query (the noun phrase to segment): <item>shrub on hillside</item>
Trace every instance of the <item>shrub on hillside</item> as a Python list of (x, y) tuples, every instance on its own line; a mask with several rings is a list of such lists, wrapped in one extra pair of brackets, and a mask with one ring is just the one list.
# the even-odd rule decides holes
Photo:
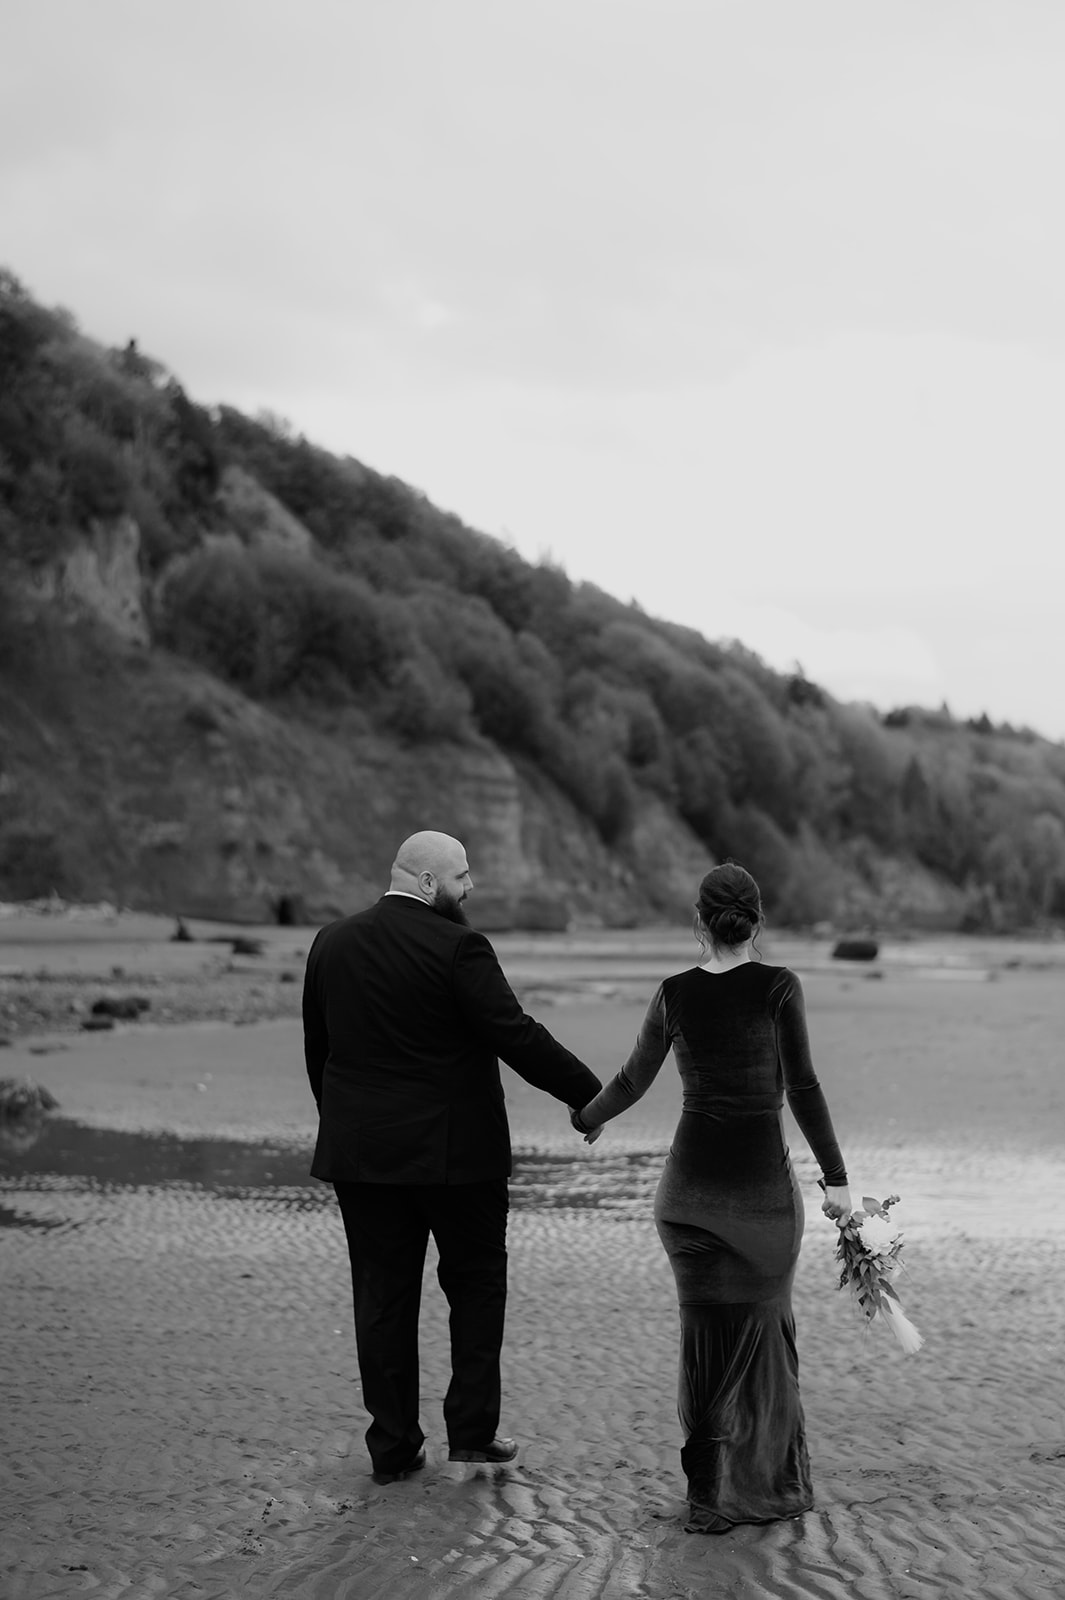
[(598, 768), (588, 808), (599, 834), (607, 845), (616, 845), (630, 832), (636, 809), (636, 790), (630, 770), (618, 756), (608, 756)]
[(788, 926), (810, 926), (833, 918), (845, 892), (845, 875), (835, 858), (810, 828), (802, 827), (796, 840), (790, 841), (789, 859), (782, 878), (772, 897), (774, 917)]
[(53, 832), (45, 827), (27, 824), (15, 826), (0, 835), (0, 896), (11, 900), (20, 901), (47, 897), (55, 893), (65, 895), (71, 892), (72, 887), (62, 847)]
[(53, 346), (49, 353), (49, 364), (76, 411), (107, 437), (126, 443), (158, 432), (164, 408), (156, 391), (147, 381), (137, 378), (124, 368), (119, 352), (102, 350), (87, 338), (75, 336)]
[(606, 844), (617, 844), (630, 829), (636, 809), (636, 787), (631, 774), (624, 762), (608, 745), (597, 742), (588, 735), (559, 726), (541, 758), (542, 769), (590, 820)]
[(459, 575), (464, 589), (483, 598), (502, 621), (515, 633), (528, 628), (533, 620), (536, 604), (535, 584), (531, 581), (534, 569), (515, 552), (495, 540), (482, 536), (471, 540), (464, 554), (463, 569)]
[(214, 440), (213, 426), (205, 410), (190, 402), (178, 383), (170, 382), (166, 391), (170, 414), (169, 425), (164, 436), (163, 445), (172, 473), (173, 497), (179, 511), (202, 513), (211, 503), (218, 489), (221, 475), (221, 464)]
[(13, 275), (0, 269), (0, 481), (0, 536), (7, 556), (35, 567), (54, 557), (69, 541), (64, 480), (60, 462), (64, 408), (62, 394), (58, 406), (53, 384), (41, 357), (56, 329), (55, 318), (31, 301)]
[(537, 640), (516, 637), (484, 601), (474, 597), (458, 596), (440, 586), (426, 586), (411, 599), (409, 615), (435, 654), (468, 691), (476, 724), (485, 737), (508, 748), (540, 756), (554, 741), (556, 721), (553, 700), (552, 664)]
[(704, 668), (686, 659), (664, 638), (659, 636), (652, 625), (630, 620), (612, 622), (602, 629), (597, 642), (597, 665), (613, 678), (645, 690), (651, 697), (666, 726), (675, 734), (682, 734), (705, 723), (708, 711), (709, 675)]
[(631, 766), (664, 791), (671, 791), (672, 783), (669, 739), (660, 715), (649, 695), (643, 691), (635, 689), (619, 692), (619, 703), (626, 720), (625, 756)]
[(198, 552), (165, 587), (161, 640), (253, 694), (272, 695), (296, 689), (331, 700), (353, 696), (384, 682), (409, 646), (403, 619), (396, 606), (353, 578), (336, 575), (313, 563), (280, 551), (252, 551), (223, 544)]
[(212, 548), (196, 553), (179, 572), (170, 578), (162, 594), (157, 629), (160, 642), (201, 664), (237, 686), (251, 690), (262, 687), (266, 674), (260, 597), (256, 577), (244, 553), (226, 548)]
[(67, 426), (63, 459), (69, 508), (74, 522), (83, 528), (93, 519), (113, 519), (127, 510), (132, 486), (130, 469), (119, 445), (82, 418), (73, 418)]
[(383, 709), (384, 720), (390, 729), (411, 744), (442, 740), (462, 741), (472, 733), (471, 700), (467, 690), (443, 671), (439, 663), (427, 654), (419, 653), (400, 661), (392, 674)]
[(557, 694), (565, 723), (584, 748), (594, 752), (599, 766), (610, 760), (620, 763), (647, 786), (671, 797), (674, 788), (668, 737), (654, 703), (645, 692), (606, 680), (587, 668), (579, 668), (564, 684), (560, 679)]
[(253, 420), (226, 406), (220, 407), (214, 429), (218, 448), (255, 475), (331, 551), (342, 552), (348, 543), (368, 535), (392, 541), (408, 536), (416, 519), (414, 494), (406, 485), (352, 462), (341, 460), (265, 417)]
[(677, 807), (684, 820), (715, 854), (724, 854), (733, 810), (729, 795), (726, 769), (714, 736), (708, 728), (698, 728), (673, 744), (673, 765)]
[(902, 773), (900, 760), (892, 740), (883, 730), (877, 717), (862, 706), (837, 707), (834, 719), (841, 757), (847, 771), (846, 783), (839, 796), (839, 826), (846, 835), (859, 834), (889, 850), (897, 847), (900, 834)]
[(54, 335), (55, 321), (53, 315), (33, 301), (20, 281), (7, 268), (0, 268), (0, 369), (4, 372), (8, 384), (14, 384), (19, 376), (29, 371), (34, 365), (41, 349)]
[(838, 731), (831, 708), (807, 700), (791, 706), (786, 725), (786, 732), (792, 765), (791, 789), (795, 815), (821, 838), (834, 838), (838, 832), (839, 816), (850, 779), (850, 770), (843, 757)]
[(721, 728), (726, 746), (731, 746), (733, 767), (730, 784), (732, 799), (742, 802), (749, 801), (787, 831), (796, 821), (794, 780), (795, 764), (782, 719), (754, 684), (735, 668), (730, 668), (721, 674), (715, 688), (720, 719), (711, 725)]
[(32, 569), (45, 565), (70, 547), (75, 539), (74, 530), (64, 515), (64, 485), (61, 470), (55, 461), (44, 459), (32, 462), (16, 472), (0, 448), (0, 552), (17, 564), (23, 564)]
[[(739, 663), (712, 646), (684, 653), (685, 631), (629, 619), (609, 622), (597, 642), (597, 669), (611, 679), (627, 683), (649, 698), (667, 736), (672, 736), (675, 750), (688, 750), (683, 781), (687, 805), (698, 811), (705, 810), (695, 790), (692, 752), (699, 748), (698, 735), (708, 736), (715, 750), (714, 767), (723, 779), (730, 804), (752, 803), (786, 827), (794, 821), (794, 761), (783, 720)], [(702, 837), (708, 837), (705, 821), (697, 825)]]
[(757, 879), (766, 908), (776, 914), (783, 901), (793, 866), (794, 848), (792, 843), (768, 816), (755, 805), (747, 804), (737, 808), (729, 819), (723, 852), (742, 864)]

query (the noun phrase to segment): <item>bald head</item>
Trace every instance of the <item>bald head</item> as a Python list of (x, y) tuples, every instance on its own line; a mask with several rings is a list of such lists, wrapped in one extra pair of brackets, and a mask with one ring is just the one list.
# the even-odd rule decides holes
[(400, 846), (391, 870), (390, 889), (417, 895), (435, 907), (442, 902), (459, 907), (472, 888), (465, 848), (460, 841), (446, 834), (427, 830), (410, 835)]

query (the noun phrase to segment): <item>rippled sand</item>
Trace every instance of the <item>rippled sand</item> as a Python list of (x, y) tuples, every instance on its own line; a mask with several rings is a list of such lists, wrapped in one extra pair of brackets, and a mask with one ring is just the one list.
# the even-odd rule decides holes
[[(650, 1198), (677, 1107), (671, 1062), (646, 1101), (591, 1149), (576, 1142), (555, 1104), (508, 1079), (516, 1146), (504, 1424), (522, 1443), (517, 1463), (496, 1470), (447, 1464), (439, 1410), (446, 1381), (446, 1309), (430, 1273), (423, 1312), (423, 1409), (431, 1460), (418, 1478), (382, 1489), (371, 1484), (364, 1448), (343, 1238), (329, 1191), (303, 1178), (312, 1123), (294, 1024), (129, 1030), (61, 1040), (50, 1054), (5, 1051), (1, 1072), (28, 1071), (58, 1094), (64, 1118), (22, 1154), (9, 1150), (0, 1166), (3, 1424), (1, 1591), (6, 1600), (66, 1595), (329, 1597), (333, 1600), (739, 1597), (1043, 1597), (1065, 1595), (1065, 1434), (1060, 1375), (1065, 1342), (1065, 1179), (1060, 1061), (1061, 984), (1053, 973), (1002, 973), (995, 982), (944, 983), (898, 970), (873, 983), (856, 974), (811, 971), (806, 979), (815, 1047), (857, 1189), (900, 1189), (911, 1264), (904, 1297), (927, 1345), (907, 1359), (877, 1329), (868, 1334), (835, 1286), (831, 1227), (818, 1216), (813, 1167), (795, 1140), (809, 1218), (795, 1301), (817, 1507), (803, 1518), (710, 1540), (684, 1535), (675, 1402), (676, 1314), (671, 1277), (649, 1219)], [(643, 1008), (622, 985), (614, 998), (581, 993), (539, 1014), (604, 1074), (619, 1060)]]

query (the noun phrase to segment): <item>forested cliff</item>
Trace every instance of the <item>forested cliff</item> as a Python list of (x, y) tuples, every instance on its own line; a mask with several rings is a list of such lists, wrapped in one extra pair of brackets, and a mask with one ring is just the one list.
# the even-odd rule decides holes
[(471, 906), (486, 926), (624, 923), (685, 915), (702, 869), (728, 854), (752, 868), (778, 923), (986, 928), (1034, 927), (1065, 919), (1065, 750), (1026, 731), (952, 719), (948, 711), (842, 705), (803, 676), (774, 673), (739, 643), (720, 643), (651, 617), (469, 528), (403, 483), (320, 449), (275, 421), (195, 405), (163, 367), (133, 346), (108, 351), (80, 333), (70, 314), (41, 307), (8, 272), (0, 284), (0, 900), (55, 893), (154, 909), (268, 918), (282, 905), (314, 920), (360, 904), (381, 889), (397, 839), (415, 827), (440, 827), (464, 837), (479, 890)]

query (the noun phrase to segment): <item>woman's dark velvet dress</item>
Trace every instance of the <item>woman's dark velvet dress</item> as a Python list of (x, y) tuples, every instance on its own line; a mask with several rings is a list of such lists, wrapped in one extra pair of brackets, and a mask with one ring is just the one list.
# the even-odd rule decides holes
[(672, 1047), (683, 1086), (683, 1109), (656, 1195), (655, 1220), (676, 1278), (681, 1324), (679, 1414), (685, 1438), (681, 1459), (689, 1484), (689, 1530), (719, 1532), (736, 1523), (762, 1522), (796, 1515), (812, 1507), (812, 1492), (800, 1399), (791, 1290), (803, 1229), (803, 1201), (792, 1169), (781, 1119), (784, 1095), (829, 1184), (845, 1184), (846, 1173), (810, 1055), (801, 985), (790, 969), (749, 962), (715, 974), (696, 967), (665, 980), (653, 998), (629, 1062), (581, 1113), (589, 1126), (611, 1119), (646, 1091)]

